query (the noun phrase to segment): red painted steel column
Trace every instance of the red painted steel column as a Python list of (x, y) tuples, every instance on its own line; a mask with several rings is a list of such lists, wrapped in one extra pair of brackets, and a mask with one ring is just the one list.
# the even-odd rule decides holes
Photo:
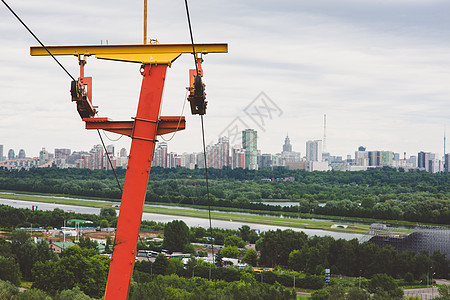
[(167, 65), (144, 65), (141, 71), (143, 78), (139, 102), (132, 137), (132, 142), (119, 215), (114, 250), (111, 260), (105, 296), (105, 300), (118, 299), (127, 299), (130, 281), (132, 276), (136, 253), (136, 248), (149, 176), (154, 148), (161, 102)]

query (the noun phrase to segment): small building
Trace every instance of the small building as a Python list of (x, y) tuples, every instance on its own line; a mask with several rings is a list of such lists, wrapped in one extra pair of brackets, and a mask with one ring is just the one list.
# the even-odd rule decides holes
[(53, 242), (50, 244), (50, 248), (56, 253), (60, 253), (62, 252), (69, 247), (75, 246), (75, 243), (74, 243), (70, 241), (65, 241), (67, 242)]

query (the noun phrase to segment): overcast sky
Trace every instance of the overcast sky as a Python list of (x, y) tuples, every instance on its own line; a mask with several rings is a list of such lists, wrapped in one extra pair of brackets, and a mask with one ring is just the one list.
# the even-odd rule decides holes
[[(229, 54), (207, 54), (203, 65), (209, 111), (205, 117), (207, 143), (216, 142), (220, 134), (232, 128), (244, 129), (245, 125), (258, 131), (258, 147), (264, 153), (280, 152), (287, 132), (294, 149), (305, 155), (305, 141), (323, 138), (323, 115), (327, 115), (327, 150), (333, 155), (353, 154), (360, 144), (371, 150), (384, 150), (417, 155), (418, 150), (443, 154), (443, 134), (450, 109), (450, 23), (448, 15), (450, 2), (435, 0), (394, 0), (236, 1), (196, 1), (189, 1), (195, 42), (225, 42), (229, 44)], [(73, 150), (88, 150), (99, 141), (96, 131), (86, 131), (69, 96), (70, 79), (50, 57), (30, 57), (29, 46), (38, 44), (1, 3), (0, 8), (0, 142), (6, 149), (25, 149), (28, 156), (37, 156), (40, 149), (69, 148)], [(9, 4), (46, 45), (99, 44), (108, 40), (110, 44), (142, 44), (143, 1), (122, 1), (8, 0)], [(135, 115), (141, 81), (138, 64), (104, 61), (90, 57), (86, 69), (86, 76), (93, 76), (94, 104), (99, 106), (99, 115), (118, 120), (128, 120)], [(183, 0), (149, 1), (149, 35), (162, 43), (189, 43), (189, 36)], [(186, 54), (179, 58), (167, 72), (162, 115), (180, 115), (188, 79), (188, 69), (193, 67), (192, 56)], [(169, 143), (169, 152), (196, 152), (201, 151), (200, 118), (191, 114), (186, 104), (186, 130), (178, 133)], [(75, 57), (59, 57), (60, 61), (76, 78), (79, 74)], [(129, 149), (130, 138), (124, 137), (115, 143), (117, 150), (122, 147)], [(255, 116), (255, 106), (264, 116)], [(117, 139), (117, 135), (109, 134), (110, 139)]]

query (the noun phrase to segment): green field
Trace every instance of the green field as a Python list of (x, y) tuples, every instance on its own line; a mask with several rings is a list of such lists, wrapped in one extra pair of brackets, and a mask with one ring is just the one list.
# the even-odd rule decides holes
[[(283, 226), (299, 228), (320, 229), (325, 230), (356, 233), (367, 233), (369, 225), (350, 226), (347, 228), (329, 228), (337, 222), (327, 221), (319, 221), (303, 219), (288, 219), (275, 216), (262, 216), (223, 212), (211, 212), (212, 219), (236, 222), (251, 223), (270, 225)], [(70, 205), (91, 207), (95, 207), (99, 208), (104, 207), (111, 207), (111, 203), (92, 200), (64, 199), (41, 196), (25, 195), (16, 195), (0, 193), (0, 197), (6, 199), (28, 201)], [(202, 218), (208, 218), (208, 211), (204, 210), (190, 210), (174, 208), (154, 207), (149, 207), (144, 207), (144, 212), (150, 213), (172, 215)]]

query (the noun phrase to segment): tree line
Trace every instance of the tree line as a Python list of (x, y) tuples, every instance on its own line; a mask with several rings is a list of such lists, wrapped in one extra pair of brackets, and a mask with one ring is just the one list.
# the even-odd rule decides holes
[[(406, 172), (385, 167), (381, 169), (370, 169), (366, 171), (352, 172), (331, 171), (327, 172), (307, 172), (303, 170), (269, 169), (258, 170), (228, 169), (219, 170), (213, 169), (209, 170), (210, 182), (211, 204), (215, 206), (289, 213), (371, 218), (433, 223), (438, 224), (450, 224), (450, 174), (433, 174), (421, 171)], [(121, 195), (112, 172), (108, 170), (39, 168), (27, 170), (12, 170), (0, 169), (0, 189), (8, 190), (115, 199), (120, 199)], [(151, 171), (146, 201), (175, 204), (208, 205), (208, 199), (202, 170), (191, 170), (183, 168), (166, 169), (155, 167)], [(270, 206), (258, 202), (266, 200), (278, 200), (280, 199), (292, 201), (293, 207)], [(117, 170), (119, 181), (124, 182), (125, 170)], [(282, 181), (288, 177), (295, 181)], [(266, 178), (274, 181), (262, 181)]]
[[(214, 265), (192, 257), (185, 266), (181, 261), (174, 259), (169, 260), (163, 255), (159, 255), (154, 262), (144, 261), (135, 263), (134, 281), (130, 293), (130, 299), (137, 299), (158, 283), (161, 287), (157, 295), (172, 295), (189, 298), (195, 295), (193, 291), (197, 288), (209, 295), (212, 290), (222, 299), (236, 299), (229, 295), (257, 295), (262, 299), (289, 299), (291, 295), (288, 289), (293, 286), (311, 289), (320, 289), (324, 287), (325, 281), (324, 270), (328, 267), (333, 275), (340, 275), (371, 278), (375, 282), (380, 278), (380, 283), (392, 277), (405, 284), (423, 284), (430, 269), (435, 273), (434, 277), (448, 278), (449, 259), (439, 252), (429, 253), (398, 252), (390, 246), (380, 248), (370, 242), (360, 243), (355, 239), (350, 241), (328, 237), (308, 237), (305, 233), (288, 230), (266, 231), (259, 236), (244, 224), (239, 230), (221, 229), (213, 229), (212, 233), (201, 227), (189, 227), (184, 222), (176, 220), (165, 224), (145, 220), (141, 226), (151, 230), (156, 228), (164, 233), (164, 239), (161, 245), (155, 245), (150, 242), (140, 241), (137, 249), (151, 249), (157, 247), (171, 251), (190, 251), (195, 254), (192, 242), (208, 243), (211, 233), (215, 244), (221, 244), (225, 246), (216, 257)], [(45, 292), (57, 299), (63, 293), (72, 295), (80, 292), (91, 297), (101, 297), (104, 292), (109, 265), (108, 257), (98, 255), (96, 244), (87, 238), (82, 238), (77, 246), (66, 249), (61, 255), (55, 255), (49, 248), (47, 242), (34, 243), (26, 232), (14, 231), (10, 236), (11, 243), (0, 238), (0, 280), (7, 280), (15, 284), (22, 280), (33, 281), (34, 293)], [(249, 266), (241, 270), (237, 267), (223, 268), (223, 257), (238, 257), (252, 266), (273, 268), (273, 271), (256, 272)], [(38, 218), (52, 222), (52, 212), (45, 213), (23, 209), (8, 208), (7, 214), (16, 216), (18, 211), (37, 222), (43, 222)], [(99, 216), (90, 215), (91, 220), (110, 218), (112, 223), (116, 218), (114, 209), (108, 208), (102, 210)], [(242, 249), (248, 242), (256, 242), (256, 248), (260, 254), (259, 258), (254, 249)], [(65, 218), (67, 213), (55, 208), (54, 216)], [(69, 213), (71, 217), (88, 219), (89, 215)], [(316, 299), (327, 299), (318, 296), (331, 292), (327, 290), (316, 293)], [(397, 293), (396, 287), (390, 292)]]

